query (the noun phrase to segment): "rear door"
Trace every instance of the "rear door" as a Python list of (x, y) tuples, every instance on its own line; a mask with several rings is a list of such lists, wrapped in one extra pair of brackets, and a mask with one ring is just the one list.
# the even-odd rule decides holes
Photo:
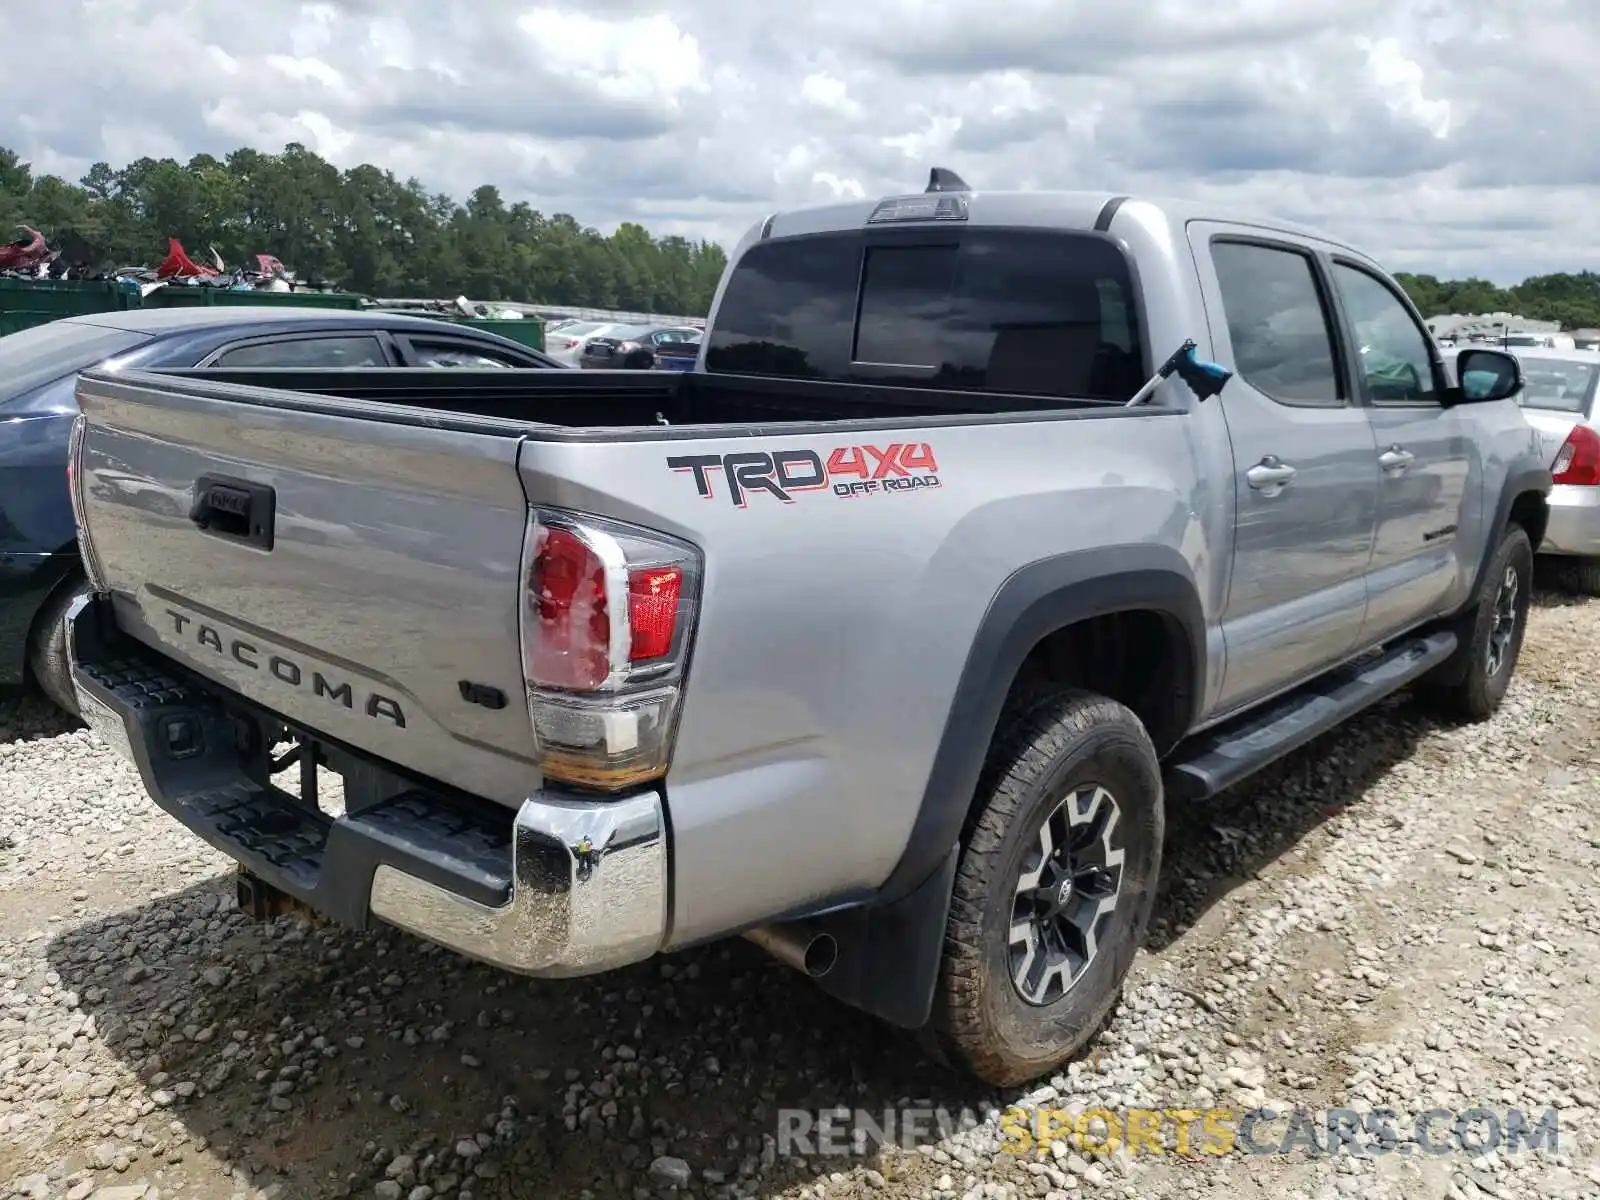
[(1481, 487), (1482, 465), (1464, 410), (1444, 408), (1440, 397), (1449, 380), (1437, 364), (1430, 335), (1396, 287), (1363, 263), (1337, 255), (1330, 264), (1337, 294), (1354, 343), (1357, 382), (1373, 428), (1379, 473), (1377, 530), (1368, 585), (1368, 613), (1362, 641), (1372, 644), (1454, 607), (1463, 576), (1458, 534), (1463, 521), (1463, 503)]
[(1364, 621), (1367, 570), (1374, 543), (1378, 478), (1372, 431), (1350, 379), (1325, 268), (1310, 245), (1263, 238), (1247, 228), (1197, 222), (1189, 227), (1217, 355), (1237, 376), (1221, 399), (1234, 452), (1236, 519), (1232, 576), (1222, 620), (1228, 658), (1219, 702), (1224, 710), (1239, 707), (1301, 680), (1353, 653)]

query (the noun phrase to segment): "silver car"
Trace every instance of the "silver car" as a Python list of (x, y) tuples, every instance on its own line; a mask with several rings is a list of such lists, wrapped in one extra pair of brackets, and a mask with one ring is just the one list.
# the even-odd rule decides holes
[(577, 367), (584, 344), (591, 337), (602, 336), (611, 331), (625, 327), (622, 323), (614, 322), (574, 321), (565, 324), (559, 328), (547, 330), (545, 341), (545, 353), (570, 367)]
[[(1600, 372), (1600, 351), (1517, 346), (1512, 350), (1521, 362), (1526, 384), (1516, 400), (1537, 432), (1555, 482), (1549, 497), (1549, 524), (1539, 552), (1568, 559), (1569, 575), (1576, 588), (1588, 594), (1600, 596), (1600, 422), (1595, 399)], [(1454, 351), (1445, 350), (1446, 360), (1453, 363)]]

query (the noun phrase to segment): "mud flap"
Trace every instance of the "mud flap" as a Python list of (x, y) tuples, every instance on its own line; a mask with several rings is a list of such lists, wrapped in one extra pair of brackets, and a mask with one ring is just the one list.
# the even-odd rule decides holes
[(817, 918), (812, 924), (836, 938), (839, 951), (835, 968), (816, 982), (819, 987), (833, 997), (903, 1029), (918, 1029), (928, 1024), (943, 956), (946, 929), (960, 850), (956, 844), (924, 882), (896, 902), (854, 908)]

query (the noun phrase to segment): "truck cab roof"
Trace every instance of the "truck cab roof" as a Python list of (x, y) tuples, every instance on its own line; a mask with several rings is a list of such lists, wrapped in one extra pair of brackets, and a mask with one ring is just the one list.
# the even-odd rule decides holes
[[(981, 226), (1046, 227), (1058, 230), (1106, 230), (1117, 213), (1140, 214), (1142, 220), (1162, 222), (1177, 229), (1194, 220), (1219, 221), (1286, 233), (1343, 247), (1354, 253), (1361, 253), (1342, 239), (1317, 228), (1245, 211), (1229, 211), (1187, 200), (1123, 195), (1104, 191), (974, 191), (935, 193), (960, 197), (965, 203), (967, 214), (964, 225)], [(769, 238), (847, 231), (865, 227), (878, 206), (889, 200), (920, 198), (931, 193), (908, 192), (873, 198), (830, 203), (777, 212), (751, 229), (741, 246)]]

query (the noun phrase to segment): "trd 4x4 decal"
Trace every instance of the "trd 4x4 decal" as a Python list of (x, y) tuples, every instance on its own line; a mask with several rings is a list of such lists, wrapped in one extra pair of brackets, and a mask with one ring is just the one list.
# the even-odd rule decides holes
[(674, 471), (692, 473), (698, 495), (710, 501), (716, 494), (715, 479), (724, 479), (729, 498), (737, 508), (746, 508), (750, 494), (764, 492), (789, 505), (798, 493), (828, 490), (843, 498), (913, 492), (941, 486), (934, 454), (929, 443), (892, 443), (883, 447), (867, 445), (834, 448), (825, 461), (816, 450), (797, 449), (667, 457), (667, 466)]

